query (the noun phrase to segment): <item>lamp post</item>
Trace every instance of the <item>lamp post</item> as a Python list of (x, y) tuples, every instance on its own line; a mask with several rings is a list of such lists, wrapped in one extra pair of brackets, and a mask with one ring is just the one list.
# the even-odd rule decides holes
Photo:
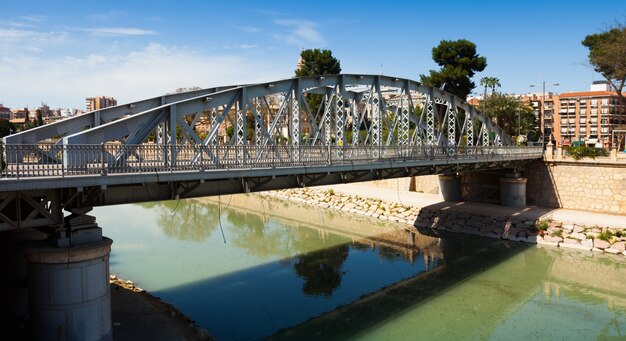
[[(539, 115), (539, 119), (541, 136), (541, 140), (542, 146), (544, 145), (545, 141), (544, 130), (545, 126), (544, 122), (545, 100), (545, 94), (546, 84), (545, 80), (543, 81), (542, 82), (542, 90), (541, 107)], [(553, 83), (552, 86), (559, 86), (559, 83)], [(532, 84), (533, 85), (529, 85), (529, 87), (536, 87), (536, 85)]]

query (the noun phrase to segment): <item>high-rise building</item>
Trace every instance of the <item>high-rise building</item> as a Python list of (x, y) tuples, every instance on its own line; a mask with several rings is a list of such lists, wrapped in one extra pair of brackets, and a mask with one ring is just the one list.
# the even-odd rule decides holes
[(115, 106), (117, 105), (117, 101), (115, 98), (111, 97), (101, 96), (96, 96), (98, 97), (94, 97), (86, 98), (86, 111), (92, 111), (102, 109), (108, 107)]

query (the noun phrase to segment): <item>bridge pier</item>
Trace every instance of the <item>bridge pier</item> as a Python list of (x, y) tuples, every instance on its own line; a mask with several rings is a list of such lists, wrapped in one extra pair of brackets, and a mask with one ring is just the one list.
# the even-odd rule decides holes
[(462, 176), (455, 174), (447, 174), (445, 175), (438, 175), (440, 192), (444, 200), (445, 201), (449, 201), (456, 202), (461, 201), (462, 197)]
[(48, 240), (31, 243), (24, 248), (28, 266), (31, 336), (32, 340), (112, 340), (112, 332), (109, 278), (109, 256), (112, 240), (103, 237), (100, 241), (65, 247), (57, 247)]
[(520, 173), (516, 172), (514, 173), (507, 173), (504, 177), (500, 178), (500, 201), (501, 205), (511, 207), (522, 207), (526, 206), (526, 187), (527, 179), (521, 177)]
[(30, 228), (23, 228), (10, 231), (0, 232), (0, 272), (2, 276), (0, 283), (0, 330), (8, 331), (9, 335), (3, 335), (9, 339), (18, 339), (22, 335), (11, 335), (14, 333), (18, 333), (21, 328), (26, 328), (25, 324), (29, 314), (28, 295), (28, 268), (26, 259), (24, 253), (24, 245), (29, 242), (44, 239), (48, 236), (46, 234)]

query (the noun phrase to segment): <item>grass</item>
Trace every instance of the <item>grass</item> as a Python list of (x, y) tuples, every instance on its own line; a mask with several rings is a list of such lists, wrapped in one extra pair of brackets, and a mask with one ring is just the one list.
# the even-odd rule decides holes
[(553, 236), (558, 237), (562, 237), (563, 235), (563, 231), (562, 229), (558, 229), (553, 232)]

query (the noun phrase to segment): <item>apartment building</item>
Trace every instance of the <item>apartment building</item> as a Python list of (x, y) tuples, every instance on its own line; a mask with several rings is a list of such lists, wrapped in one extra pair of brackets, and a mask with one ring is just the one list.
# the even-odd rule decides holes
[[(626, 124), (626, 104), (615, 92), (610, 90), (608, 83), (604, 81), (596, 81), (591, 86), (590, 91), (564, 93), (557, 95), (547, 93), (544, 99), (542, 95), (535, 95), (522, 96), (522, 100), (529, 101), (533, 107), (538, 118), (543, 116), (543, 122), (545, 141), (547, 142), (551, 139), (560, 145), (584, 144), (599, 147), (610, 148), (613, 142), (612, 137), (613, 130)], [(543, 115), (540, 114), (543, 105)]]
[(117, 101), (115, 98), (111, 97), (101, 96), (96, 96), (98, 97), (94, 97), (86, 98), (86, 110), (87, 112), (117, 105)]

